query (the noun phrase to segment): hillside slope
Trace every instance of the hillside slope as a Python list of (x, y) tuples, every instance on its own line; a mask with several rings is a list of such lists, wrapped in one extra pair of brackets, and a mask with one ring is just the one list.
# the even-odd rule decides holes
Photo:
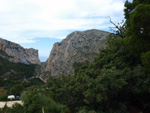
[(33, 64), (27, 65), (29, 64), (18, 63), (14, 63), (7, 60), (0, 56), (0, 87), (5, 87), (7, 89), (11, 88), (16, 85), (21, 83), (22, 84), (26, 87), (31, 86), (34, 84), (38, 84), (43, 82), (38, 78), (36, 78), (35, 74), (35, 70), (37, 66), (38, 65)]

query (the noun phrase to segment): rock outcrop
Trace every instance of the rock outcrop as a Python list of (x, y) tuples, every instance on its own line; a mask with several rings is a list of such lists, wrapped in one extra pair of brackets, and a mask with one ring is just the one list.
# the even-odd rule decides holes
[(12, 62), (18, 63), (33, 64), (40, 64), (40, 61), (38, 55), (38, 50), (36, 50), (32, 48), (28, 49), (24, 49), (23, 47), (18, 44), (5, 40), (4, 39), (0, 38), (0, 56), (6, 59), (7, 59)]
[(82, 32), (77, 31), (70, 34), (63, 40), (59, 43), (55, 43), (50, 53), (50, 55), (46, 63), (46, 65), (45, 72), (49, 72), (50, 75), (59, 76), (57, 75), (63, 74), (68, 75), (73, 73), (73, 67), (72, 67), (75, 62), (83, 62), (87, 60), (88, 61), (93, 61), (95, 57), (99, 52), (99, 49), (102, 48), (106, 47), (106, 41), (109, 34), (110, 33), (98, 30), (92, 29), (94, 30), (90, 30)]

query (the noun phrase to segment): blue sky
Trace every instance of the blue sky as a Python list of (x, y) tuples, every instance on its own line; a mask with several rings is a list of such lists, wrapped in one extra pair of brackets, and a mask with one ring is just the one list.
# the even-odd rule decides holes
[(48, 57), (52, 48), (52, 47), (55, 42), (59, 42), (63, 39), (70, 33), (77, 30), (82, 31), (90, 29), (98, 29), (107, 31), (111, 30), (109, 29), (112, 25), (109, 21), (108, 15), (110, 16), (114, 22), (118, 22), (124, 19), (124, 12), (123, 12), (125, 0), (0, 0), (0, 37), (14, 42), (19, 44), (26, 48), (34, 48), (39, 50), (39, 54), (41, 61), (45, 61)]
[(40, 55), (40, 60), (43, 61), (45, 61), (48, 57), (50, 53), (50, 51), (52, 48), (54, 43), (57, 42), (59, 42), (63, 39), (52, 38), (48, 38), (44, 37), (46, 38), (43, 37), (41, 38), (37, 38), (35, 39), (35, 43), (21, 43), (20, 45), (26, 48), (34, 48), (38, 49), (41, 56)]

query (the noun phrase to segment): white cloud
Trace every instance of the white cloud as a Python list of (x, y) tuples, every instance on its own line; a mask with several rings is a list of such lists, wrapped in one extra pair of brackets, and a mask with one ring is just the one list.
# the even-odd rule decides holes
[[(33, 39), (40, 36), (41, 37), (46, 37), (53, 37), (58, 38), (63, 37), (65, 36), (61, 36), (55, 35), (59, 32), (57, 31), (61, 32), (61, 30), (84, 30), (92, 28), (104, 29), (102, 28), (105, 27), (103, 23), (108, 23), (109, 19), (105, 17), (109, 16), (113, 18), (116, 18), (116, 20), (121, 20), (122, 17), (123, 19), (123, 14), (124, 0), (0, 0), (0, 37), (6, 38), (7, 39), (16, 41), (20, 43), (25, 43), (34, 42)], [(24, 34), (24, 32), (28, 32), (26, 31), (30, 31), (26, 34)], [(21, 40), (18, 39), (21, 37)]]
[(100, 29), (105, 29), (110, 25), (109, 23), (109, 19), (106, 17), (108, 16), (112, 17), (112, 20), (117, 21), (118, 21), (122, 20), (123, 16), (124, 0), (0, 0), (0, 37), (19, 43), (31, 43), (36, 42), (33, 40), (37, 37), (47, 37), (60, 38), (64, 38), (66, 34), (60, 33), (58, 32), (63, 32), (69, 30), (83, 30), (95, 28)]
[[(124, 4), (125, 0), (0, 0), (0, 37), (18, 43), (27, 45), (32, 47), (33, 45), (37, 45), (36, 47), (38, 46), (40, 56), (48, 56), (49, 52), (49, 47), (45, 47), (43, 46), (47, 46), (42, 43), (38, 43), (40, 47), (36, 44), (40, 41), (37, 41), (37, 37), (40, 37), (40, 40), (42, 37), (57, 38), (62, 39), (66, 37), (69, 33), (75, 30), (78, 30), (97, 29), (105, 30), (109, 28), (108, 27), (112, 26), (109, 20), (108, 16), (112, 17), (112, 21), (117, 22), (122, 20), (124, 16), (123, 15)], [(49, 46), (52, 46), (52, 42), (51, 45)]]

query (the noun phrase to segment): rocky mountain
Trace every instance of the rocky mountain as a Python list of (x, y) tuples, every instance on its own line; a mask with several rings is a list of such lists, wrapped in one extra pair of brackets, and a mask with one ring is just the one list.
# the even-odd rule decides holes
[(12, 62), (17, 63), (33, 64), (40, 64), (40, 61), (38, 55), (38, 50), (36, 50), (32, 48), (28, 49), (24, 49), (23, 47), (18, 44), (5, 40), (1, 38), (0, 39), (0, 56)]
[(63, 40), (59, 43), (55, 43), (50, 53), (50, 55), (45, 65), (45, 71), (43, 72), (48, 72), (50, 76), (51, 75), (58, 76), (58, 75), (63, 74), (68, 75), (73, 73), (73, 64), (76, 62), (83, 62), (87, 60), (88, 61), (93, 61), (95, 57), (99, 52), (99, 49), (102, 48), (106, 47), (106, 41), (109, 34), (108, 32), (92, 29), (93, 30), (82, 31), (84, 32), (77, 31), (70, 34)]
[(0, 38), (0, 87), (5, 87), (3, 88), (10, 90), (8, 91), (12, 91), (10, 89), (15, 87), (15, 86), (19, 84), (23, 85), (23, 87), (29, 87), (33, 85), (39, 85), (44, 83), (40, 80), (40, 78), (36, 75), (35, 71), (39, 65), (36, 64), (40, 64), (40, 62), (38, 56), (38, 50), (32, 49), (25, 49), (18, 44), (5, 40)]

